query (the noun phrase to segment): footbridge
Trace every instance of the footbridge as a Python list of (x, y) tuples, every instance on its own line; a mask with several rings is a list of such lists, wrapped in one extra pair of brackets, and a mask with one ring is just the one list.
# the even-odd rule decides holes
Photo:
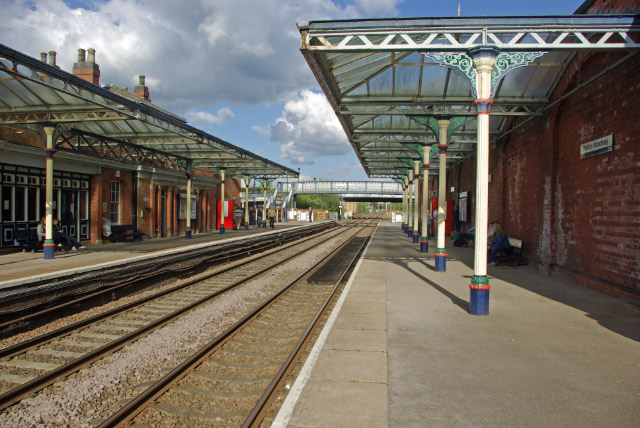
[[(267, 197), (266, 208), (274, 205), (279, 208), (288, 207), (294, 199), (295, 195), (300, 194), (338, 194), (344, 201), (351, 202), (402, 202), (402, 197), (403, 191), (400, 183), (391, 181), (315, 181), (279, 182), (275, 188)], [(250, 200), (263, 200), (262, 194), (257, 194), (251, 196)]]
[(295, 194), (337, 194), (347, 201), (368, 201), (391, 202), (402, 202), (402, 187), (400, 183), (389, 181), (317, 181), (309, 181), (289, 183), (279, 183), (282, 192)]

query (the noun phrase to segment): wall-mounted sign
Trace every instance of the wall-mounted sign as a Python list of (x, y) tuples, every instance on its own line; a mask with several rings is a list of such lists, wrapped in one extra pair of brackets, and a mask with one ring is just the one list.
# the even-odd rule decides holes
[(580, 158), (582, 159), (604, 153), (609, 152), (613, 150), (613, 137), (611, 133), (610, 135), (585, 143), (580, 146)]

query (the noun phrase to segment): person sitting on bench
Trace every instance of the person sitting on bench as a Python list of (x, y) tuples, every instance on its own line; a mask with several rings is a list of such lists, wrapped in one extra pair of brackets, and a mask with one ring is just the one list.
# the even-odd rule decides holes
[(53, 221), (53, 231), (54, 243), (57, 239), (58, 242), (66, 241), (66, 250), (70, 249), (74, 251), (81, 249), (85, 249), (86, 247), (82, 245), (75, 237), (63, 233), (59, 223), (58, 219), (54, 218)]
[(497, 252), (500, 250), (505, 250), (511, 247), (507, 235), (503, 233), (500, 223), (496, 222), (493, 226), (493, 238), (488, 246), (488, 250), (490, 251), (488, 261), (489, 265), (495, 266), (497, 259)]

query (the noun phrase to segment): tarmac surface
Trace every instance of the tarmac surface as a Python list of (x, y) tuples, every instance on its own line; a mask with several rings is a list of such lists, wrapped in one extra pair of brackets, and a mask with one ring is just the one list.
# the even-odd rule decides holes
[(636, 427), (640, 426), (640, 307), (634, 303), (589, 289), (555, 276), (546, 276), (530, 266), (512, 267), (504, 265), (489, 268), (491, 291), (489, 316), (473, 316), (468, 313), (469, 285), (473, 270), (473, 248), (454, 248), (448, 239), (446, 272), (434, 272), (434, 239), (430, 241), (428, 254), (420, 254), (418, 244), (411, 243), (397, 223), (382, 222), (297, 380), (294, 384), (273, 426), (296, 428), (339, 427)]

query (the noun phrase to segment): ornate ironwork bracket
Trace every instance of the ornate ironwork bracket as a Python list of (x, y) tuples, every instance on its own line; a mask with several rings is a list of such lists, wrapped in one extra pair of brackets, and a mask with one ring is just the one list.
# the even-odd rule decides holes
[(437, 143), (439, 143), (439, 128), (437, 120), (434, 116), (419, 116), (409, 115), (408, 117), (430, 129), (433, 133), (435, 137)]
[(422, 54), (427, 57), (434, 59), (439, 64), (460, 72), (466, 78), (470, 85), (472, 94), (474, 98), (477, 98), (476, 87), (476, 79), (477, 75), (473, 65), (473, 59), (465, 53), (461, 52), (423, 52)]
[[(503, 77), (513, 69), (525, 66), (548, 52), (537, 51), (535, 52), (501, 52), (496, 56), (496, 60), (492, 74), (491, 89), (491, 97), (495, 96), (495, 91)], [(459, 72), (466, 78), (470, 86), (473, 98), (477, 98), (476, 84), (477, 74), (473, 65), (473, 60), (467, 53), (457, 52), (423, 52), (422, 54), (433, 59), (441, 65), (450, 68)]]
[(46, 147), (46, 133), (44, 132), (44, 128), (42, 125), (38, 124), (17, 124), (13, 126), (23, 128), (31, 132), (37, 133), (42, 139)]
[(476, 116), (458, 116), (450, 118), (450, 121), (447, 133), (448, 137), (448, 141), (450, 142), (453, 133), (460, 128), (464, 126), (472, 121), (476, 120)]
[(53, 135), (53, 142), (57, 141), (60, 136), (64, 133), (73, 130), (75, 125), (74, 123), (60, 123), (56, 124), (55, 129)]
[(491, 97), (494, 97), (496, 89), (500, 81), (507, 73), (516, 68), (527, 66), (527, 65), (548, 52), (539, 51), (537, 52), (502, 52), (497, 55), (491, 81)]
[(143, 165), (170, 170), (187, 172), (191, 167), (191, 160), (185, 157), (118, 140), (87, 132), (76, 130), (71, 125), (69, 130), (63, 125), (55, 131), (54, 136), (58, 133), (55, 139), (55, 149), (61, 151), (80, 154), (93, 157), (112, 160), (137, 165)]

